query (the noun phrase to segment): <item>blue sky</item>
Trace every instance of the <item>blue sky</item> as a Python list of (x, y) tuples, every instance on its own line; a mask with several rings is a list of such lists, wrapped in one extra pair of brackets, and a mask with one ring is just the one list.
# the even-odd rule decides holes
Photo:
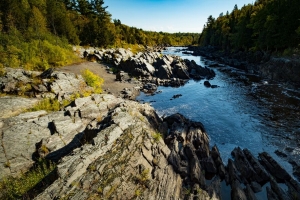
[(112, 19), (120, 19), (123, 24), (144, 29), (142, 30), (160, 31), (173, 33), (174, 32), (193, 32), (200, 33), (207, 20), (208, 16), (211, 15), (216, 18), (222, 11), (225, 15), (227, 9), (230, 13), (236, 3), (240, 9), (245, 4), (254, 3), (256, 0), (104, 0), (105, 6), (109, 6), (107, 10), (112, 16)]

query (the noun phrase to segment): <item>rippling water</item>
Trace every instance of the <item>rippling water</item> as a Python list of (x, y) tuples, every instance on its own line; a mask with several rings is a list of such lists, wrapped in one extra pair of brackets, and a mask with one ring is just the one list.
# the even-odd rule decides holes
[[(299, 93), (297, 90), (287, 89), (283, 86), (279, 84), (273, 84), (258, 80), (244, 74), (228, 66), (218, 68), (213, 68), (217, 76), (209, 83), (220, 86), (214, 89), (205, 87), (203, 84), (204, 80), (198, 81), (191, 80), (185, 85), (179, 88), (163, 87), (157, 88), (163, 92), (153, 96), (142, 94), (136, 99), (145, 102), (150, 102), (157, 111), (159, 115), (168, 115), (179, 112), (190, 119), (203, 123), (210, 138), (210, 145), (217, 144), (224, 162), (226, 163), (234, 147), (249, 148), (255, 156), (260, 152), (265, 151), (269, 153), (278, 161), (291, 173), (292, 168), (288, 161), (290, 158), (299, 163), (300, 141), (300, 120), (299, 122), (300, 102)], [(195, 60), (197, 64), (204, 66), (208, 61), (198, 56), (184, 55), (178, 48), (173, 47), (164, 52), (164, 54), (178, 55), (185, 59)], [(288, 158), (278, 157), (273, 151), (278, 150), (288, 155)], [(176, 94), (183, 94), (180, 98), (169, 100)]]

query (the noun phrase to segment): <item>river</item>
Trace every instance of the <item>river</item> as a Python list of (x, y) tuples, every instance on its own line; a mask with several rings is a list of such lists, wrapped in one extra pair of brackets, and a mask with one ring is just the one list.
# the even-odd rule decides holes
[[(210, 145), (216, 144), (219, 148), (224, 164), (231, 156), (231, 151), (236, 147), (247, 148), (256, 156), (261, 152), (266, 151), (276, 160), (292, 175), (293, 169), (291, 163), (297, 163), (299, 166), (300, 154), (300, 95), (299, 90), (290, 88), (282, 84), (269, 82), (262, 80), (252, 75), (248, 75), (240, 71), (229, 66), (211, 68), (216, 72), (216, 77), (210, 81), (211, 84), (220, 86), (216, 88), (208, 88), (203, 85), (204, 80), (198, 81), (191, 80), (183, 86), (178, 88), (166, 87), (159, 87), (158, 90), (162, 92), (154, 95), (147, 95), (143, 93), (136, 99), (143, 102), (149, 102), (157, 111), (160, 116), (173, 114), (178, 112), (190, 119), (203, 123), (210, 138)], [(183, 54), (183, 48), (177, 47), (170, 47), (162, 53), (180, 56), (184, 59), (195, 60), (196, 63), (202, 66), (209, 66), (213, 61), (197, 56)], [(183, 94), (180, 98), (170, 100), (175, 94)]]

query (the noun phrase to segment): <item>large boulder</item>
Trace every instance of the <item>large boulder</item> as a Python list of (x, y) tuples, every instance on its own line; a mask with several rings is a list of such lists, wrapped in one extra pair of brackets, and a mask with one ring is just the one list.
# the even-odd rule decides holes
[(133, 54), (130, 50), (128, 50), (123, 48), (119, 48), (114, 52), (117, 54), (121, 55), (122, 60), (126, 60), (134, 55)]
[(188, 71), (189, 71), (192, 78), (203, 78), (210, 79), (214, 77), (215, 76), (215, 72), (213, 70), (206, 67), (203, 67), (199, 65), (198, 66), (194, 60), (191, 61), (186, 59), (184, 61), (187, 67), (188, 67)]
[(141, 76), (143, 77), (148, 76), (153, 74), (155, 70), (152, 65), (148, 63), (142, 58), (137, 58), (131, 57), (131, 58), (125, 61), (122, 61), (120, 64), (120, 69), (126, 72), (127, 72), (133, 76)]
[(171, 66), (166, 64), (167, 65), (161, 65), (158, 69), (157, 74), (156, 76), (161, 79), (169, 79), (173, 77), (172, 69)]
[(190, 78), (187, 67), (185, 64), (186, 63), (178, 62), (178, 61), (174, 63), (173, 68), (173, 74), (179, 78), (182, 79), (190, 79)]

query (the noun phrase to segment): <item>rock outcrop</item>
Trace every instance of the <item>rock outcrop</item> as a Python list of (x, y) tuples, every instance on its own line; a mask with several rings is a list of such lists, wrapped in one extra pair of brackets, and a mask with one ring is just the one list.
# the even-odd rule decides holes
[[(176, 172), (168, 161), (172, 151), (165, 144), (162, 136), (167, 134), (168, 126), (156, 113), (153, 108), (148, 105), (122, 99), (107, 94), (105, 95), (93, 95), (89, 97), (76, 99), (72, 104), (61, 111), (48, 113), (44, 111), (31, 112), (1, 120), (1, 153), (0, 166), (1, 178), (8, 175), (17, 176), (22, 172), (26, 172), (33, 165), (34, 161), (41, 157), (58, 163), (57, 168), (57, 179), (40, 194), (36, 199), (52, 199), (66, 197), (73, 199), (103, 198), (128, 199), (140, 196), (146, 199), (184, 199), (183, 178)], [(200, 182), (201, 172), (196, 170), (200, 167), (199, 162), (195, 162), (195, 172)], [(200, 194), (208, 199), (209, 195), (204, 191)], [(202, 176), (202, 185), (204, 180)]]
[[(221, 199), (221, 182), (225, 180), (231, 188), (231, 199), (255, 199), (255, 193), (261, 191), (264, 184), (271, 183), (265, 192), (274, 198), (282, 198), (286, 199), (299, 198), (299, 184), (270, 156), (264, 152), (257, 159), (246, 149), (235, 148), (232, 153), (233, 159), (229, 159), (227, 167), (224, 165), (217, 147), (210, 148), (208, 136), (203, 125), (199, 122), (192, 121), (179, 114), (174, 114), (163, 119), (159, 117), (151, 106), (119, 98), (106, 94), (101, 94), (77, 99), (61, 111), (48, 113), (43, 111), (24, 113), (1, 121), (1, 148), (0, 167), (1, 177), (9, 175), (17, 176), (20, 172), (26, 172), (38, 158), (43, 158), (57, 162), (56, 180), (37, 196), (36, 199), (55, 199), (59, 198), (80, 199), (110, 198), (115, 199), (129, 199), (133, 198), (156, 199)], [(289, 190), (289, 194), (279, 188), (277, 183), (284, 183)], [(208, 185), (207, 180), (212, 180)]]
[[(144, 83), (150, 83), (158, 85), (169, 86), (180, 86), (184, 84), (191, 78), (199, 80), (202, 79), (211, 79), (215, 76), (215, 72), (211, 69), (196, 64), (195, 61), (183, 60), (177, 56), (163, 55), (159, 52), (151, 51), (140, 52), (135, 55), (132, 54), (131, 51), (120, 48), (118, 49), (111, 49), (96, 51), (90, 51), (87, 56), (88, 58), (93, 56), (93, 60), (104, 62), (108, 63), (114, 66), (119, 71), (116, 75), (116, 80), (123, 80), (128, 79), (125, 73), (128, 73), (129, 75), (137, 78)], [(144, 90), (144, 92), (150, 92), (145, 90)]]
[(11, 96), (3, 96), (5, 97), (0, 97), (0, 119), (2, 118), (6, 118), (17, 115), (21, 113), (25, 110), (35, 105), (38, 101), (38, 99), (30, 98), (19, 97)]
[(67, 73), (54, 71), (51, 68), (43, 72), (28, 71), (21, 69), (6, 68), (6, 72), (4, 76), (0, 77), (0, 92), (5, 94), (12, 95), (19, 95), (27, 97), (46, 98), (56, 98), (60, 101), (65, 99), (69, 99), (75, 93), (81, 93), (85, 91), (92, 91), (93, 89), (87, 86), (84, 80), (81, 75), (76, 75), (72, 73)]

